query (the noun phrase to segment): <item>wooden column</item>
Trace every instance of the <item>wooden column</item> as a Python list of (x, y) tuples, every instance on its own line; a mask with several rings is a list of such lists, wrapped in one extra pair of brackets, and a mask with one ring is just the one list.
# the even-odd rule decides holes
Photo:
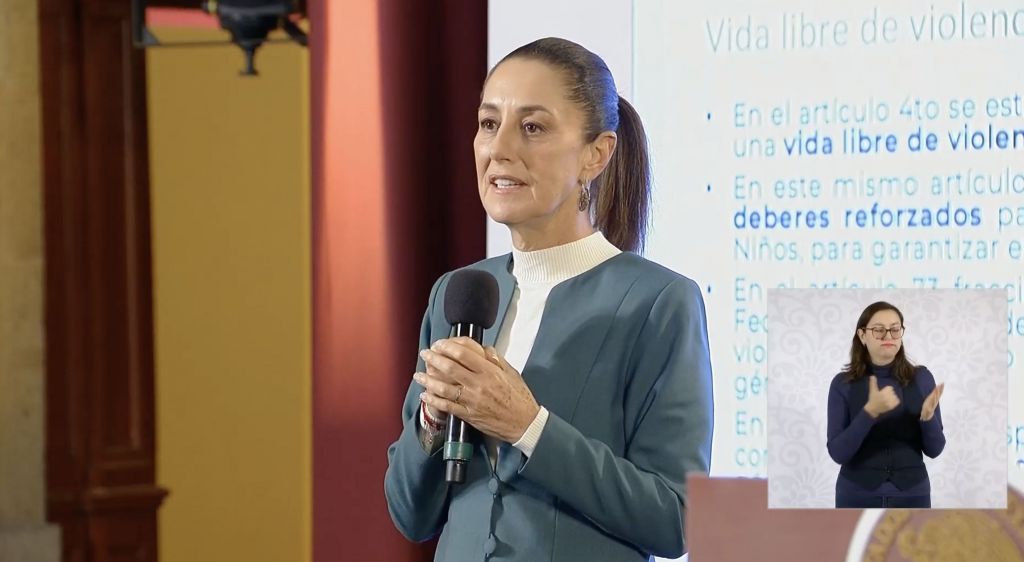
[(61, 525), (63, 533), (63, 558), (66, 562), (153, 561), (157, 559), (157, 511), (167, 491), (155, 485), (154, 386), (145, 70), (143, 52), (131, 46), (130, 0), (39, 0), (45, 216), (46, 301), (46, 474), (48, 519)]

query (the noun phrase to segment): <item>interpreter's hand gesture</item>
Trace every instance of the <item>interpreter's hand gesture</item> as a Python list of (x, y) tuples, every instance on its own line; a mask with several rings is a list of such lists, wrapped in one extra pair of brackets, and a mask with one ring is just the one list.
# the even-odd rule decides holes
[(868, 400), (864, 407), (865, 411), (874, 418), (876, 418), (896, 408), (901, 403), (892, 386), (887, 386), (880, 390), (878, 386), (877, 379), (873, 374), (869, 379), (869, 393)]
[(944, 389), (944, 382), (935, 387), (931, 393), (926, 398), (923, 404), (921, 414), (920, 420), (926, 422), (931, 420), (938, 405)]
[(422, 350), (420, 354), (426, 365), (426, 373), (416, 373), (413, 378), (426, 389), (421, 396), (429, 410), (453, 414), (486, 434), (510, 443), (518, 442), (540, 410), (530, 390), (518, 372), (499, 356), (493, 347), (484, 348), (471, 338), (459, 337), (436, 341), (429, 350)]

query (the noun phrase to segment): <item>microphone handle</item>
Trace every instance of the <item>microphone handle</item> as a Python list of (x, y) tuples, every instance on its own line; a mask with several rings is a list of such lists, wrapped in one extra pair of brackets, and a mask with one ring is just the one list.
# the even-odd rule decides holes
[[(474, 436), (476, 432), (472, 426), (455, 416), (450, 414), (443, 453), (443, 457), (445, 461), (445, 480), (449, 483), (461, 483), (465, 481), (468, 464), (472, 456)], [(459, 323), (452, 326), (450, 337), (469, 337), (482, 345), (483, 337), (483, 330), (479, 325), (464, 323)]]

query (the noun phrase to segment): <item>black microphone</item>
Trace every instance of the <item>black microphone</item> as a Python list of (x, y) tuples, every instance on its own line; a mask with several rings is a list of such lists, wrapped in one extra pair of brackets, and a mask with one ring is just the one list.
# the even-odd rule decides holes
[[(499, 291), (496, 279), (489, 272), (472, 269), (462, 269), (454, 272), (449, 280), (445, 295), (444, 308), (446, 320), (451, 324), (450, 337), (469, 337), (482, 345), (484, 330), (490, 328), (496, 320), (499, 297)], [(461, 483), (465, 481), (467, 465), (472, 456), (474, 427), (451, 414), (448, 423), (443, 455), (446, 465), (445, 476), (446, 482)]]

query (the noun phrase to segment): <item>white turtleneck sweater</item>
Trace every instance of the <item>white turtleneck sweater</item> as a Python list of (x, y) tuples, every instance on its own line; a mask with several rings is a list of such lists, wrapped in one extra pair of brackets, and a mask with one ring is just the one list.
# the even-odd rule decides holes
[[(598, 232), (574, 242), (546, 249), (526, 252), (513, 249), (513, 274), (517, 282), (495, 345), (497, 352), (514, 368), (521, 373), (526, 364), (536, 338), (548, 296), (554, 286), (593, 268), (622, 252)], [(549, 414), (542, 404), (534, 420), (520, 439), (512, 445), (529, 457), (538, 443)], [(488, 437), (487, 444), (492, 464), (496, 463), (498, 440)]]

